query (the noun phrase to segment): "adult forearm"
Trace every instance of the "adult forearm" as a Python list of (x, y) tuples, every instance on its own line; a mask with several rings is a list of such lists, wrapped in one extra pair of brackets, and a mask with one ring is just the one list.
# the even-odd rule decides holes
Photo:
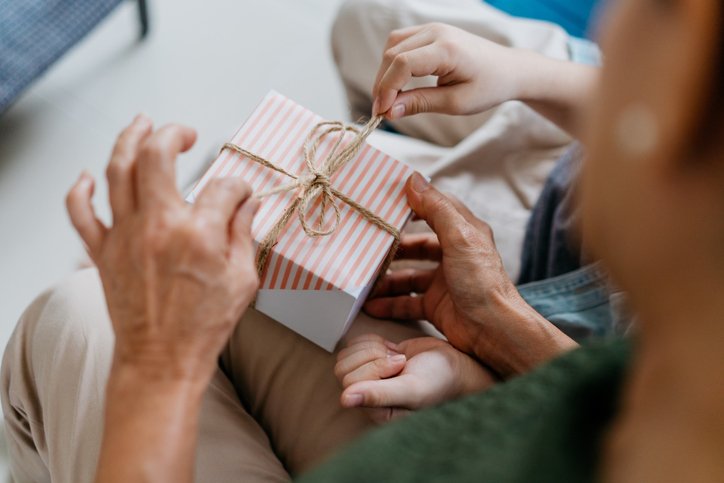
[(134, 367), (114, 365), (106, 391), (106, 408), (104, 434), (96, 479), (97, 483), (122, 482), (126, 483), (146, 481), (183, 483), (192, 481), (198, 419), (202, 396), (206, 385), (205, 381), (167, 377), (157, 373), (149, 373)]
[(521, 60), (525, 66), (521, 69), (524, 73), (519, 78), (517, 99), (526, 103), (539, 113), (575, 137), (580, 137), (581, 133), (580, 119), (582, 113), (589, 101), (599, 74), (598, 68), (571, 62), (552, 59), (533, 52), (522, 54)]
[[(493, 368), (503, 377), (510, 377), (526, 373), (538, 366), (577, 347), (576, 343), (538, 313), (520, 297), (506, 297), (491, 303), (489, 310), (478, 319), (482, 321), (474, 346), (474, 353), (478, 360)], [(495, 326), (495, 334), (490, 334), (488, 328)], [(498, 321), (494, 324), (489, 323), (494, 316)]]

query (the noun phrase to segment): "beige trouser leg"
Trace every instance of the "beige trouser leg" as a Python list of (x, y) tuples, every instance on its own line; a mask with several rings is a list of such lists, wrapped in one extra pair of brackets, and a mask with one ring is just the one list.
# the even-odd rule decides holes
[[(372, 108), (371, 90), (381, 61), (388, 34), (393, 30), (409, 26), (433, 22), (440, 22), (455, 26), (487, 39), (504, 45), (534, 50), (554, 58), (569, 59), (567, 35), (560, 27), (547, 23), (511, 17), (477, 0), (347, 0), (338, 13), (332, 32), (332, 48), (339, 72), (345, 86), (353, 120), (369, 116)], [(457, 117), (434, 114), (422, 114), (395, 122), (394, 127), (401, 133), (444, 146), (453, 146), (477, 129), (493, 116), (495, 110), (473, 116)], [(426, 78), (413, 82), (409, 86), (434, 85), (434, 78)]]
[[(335, 357), (251, 308), (243, 318), (224, 352), (222, 365), (232, 377), (234, 385), (221, 370), (217, 371), (204, 398), (200, 418), (195, 481), (218, 483), (236, 481), (287, 481), (289, 477), (275, 450), (294, 473), (309, 468), (372, 426), (363, 410), (343, 410), (339, 405), (340, 387), (332, 373)], [(16, 483), (50, 481), (62, 483), (80, 483), (93, 481), (102, 435), (105, 390), (113, 349), (113, 336), (99, 279), (94, 268), (77, 273), (54, 289), (42, 295), (26, 310), (10, 340), (3, 359), (1, 396), (13, 476)], [(361, 315), (349, 337), (365, 332), (377, 332), (397, 341), (422, 334), (416, 327), (374, 320)], [(263, 429), (244, 407), (236, 394), (241, 394), (251, 413), (263, 424)]]
[[(242, 319), (222, 357), (222, 365), (231, 378), (248, 410), (265, 429), (277, 453), (293, 475), (313, 467), (347, 443), (358, 437), (374, 425), (363, 410), (343, 409), (339, 403), (341, 388), (333, 373), (336, 357), (303, 338), (284, 326), (256, 311), (250, 309)], [(404, 325), (388, 321), (376, 320), (361, 314), (354, 323), (346, 339), (366, 333), (378, 333), (395, 342), (424, 335), (424, 331), (417, 325)]]
[[(5, 419), (12, 474), (16, 483), (51, 481), (61, 483), (93, 482), (102, 434), (105, 390), (113, 349), (113, 336), (99, 279), (95, 270), (85, 270), (76, 274), (56, 288), (40, 296), (23, 315), (6, 349), (2, 367), (2, 406)], [(200, 432), (196, 466), (196, 482), (262, 481), (286, 481), (290, 478), (272, 451), (266, 434), (243, 408), (231, 383), (221, 371), (217, 371), (203, 401), (200, 423)]]

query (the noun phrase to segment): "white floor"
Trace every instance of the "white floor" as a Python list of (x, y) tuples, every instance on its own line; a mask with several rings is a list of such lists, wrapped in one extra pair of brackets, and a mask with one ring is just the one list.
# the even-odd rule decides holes
[(152, 30), (150, 37), (138, 44), (135, 4), (124, 4), (84, 41), (58, 63), (0, 119), (0, 348), (4, 346), (20, 313), (36, 295), (71, 272), (83, 259), (83, 250), (65, 215), (64, 194), (83, 168), (89, 170), (99, 181), (96, 196), (97, 209), (107, 218), (108, 211), (103, 170), (116, 134), (138, 112), (144, 111), (160, 124), (176, 120), (198, 128), (199, 140), (195, 148), (181, 159), (179, 166), (179, 185), (190, 182), (206, 158), (231, 134), (269, 89), (276, 89), (327, 118), (342, 118), (346, 113), (342, 91), (334, 69), (328, 44), (329, 30), (339, 0), (151, 0)]

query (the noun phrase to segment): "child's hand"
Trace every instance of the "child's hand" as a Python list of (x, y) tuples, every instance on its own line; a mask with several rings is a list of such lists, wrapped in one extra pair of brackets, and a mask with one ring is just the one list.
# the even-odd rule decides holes
[[(434, 112), (459, 115), (480, 113), (508, 100), (515, 99), (520, 94), (519, 83), (525, 79), (526, 60), (537, 54), (502, 46), (449, 25), (434, 23), (394, 31), (390, 34), (373, 89), (374, 104), (373, 115), (385, 113), (390, 120), (423, 112)], [(406, 84), (414, 77), (422, 77), (432, 75), (439, 77), (437, 86), (402, 91)]]
[(484, 390), (493, 384), (494, 380), (490, 373), (470, 357), (457, 350), (445, 341), (432, 337), (410, 339), (396, 345), (373, 333), (355, 339), (339, 353), (335, 373), (344, 387), (340, 402), (345, 407), (366, 407), (375, 409), (372, 413), (374, 419), (380, 421), (392, 419), (411, 410), (432, 406), (472, 393)]

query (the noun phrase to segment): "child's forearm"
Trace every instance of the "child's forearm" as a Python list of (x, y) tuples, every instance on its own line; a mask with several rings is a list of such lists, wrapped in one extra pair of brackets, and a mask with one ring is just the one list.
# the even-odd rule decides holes
[(586, 108), (594, 90), (599, 74), (599, 68), (566, 61), (561, 61), (548, 58), (532, 52), (522, 58), (525, 65), (522, 69), (518, 91), (517, 99), (526, 103), (539, 113), (575, 137), (581, 137), (581, 114)]

